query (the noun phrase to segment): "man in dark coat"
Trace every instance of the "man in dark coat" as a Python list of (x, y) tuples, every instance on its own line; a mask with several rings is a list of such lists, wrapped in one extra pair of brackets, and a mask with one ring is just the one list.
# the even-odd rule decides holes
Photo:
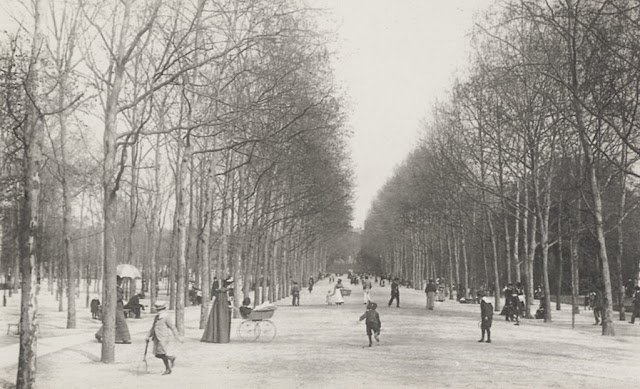
[(491, 343), (491, 329), (493, 314), (493, 307), (491, 301), (484, 292), (478, 292), (478, 295), (481, 299), (480, 307), (481, 309), (481, 325), (482, 337), (478, 342), (485, 342), (485, 332), (487, 336), (486, 343)]
[(144, 310), (144, 306), (140, 303), (140, 294), (136, 294), (130, 298), (128, 302), (124, 307), (124, 309), (129, 309), (136, 319), (140, 319), (141, 315), (141, 310)]
[(396, 301), (396, 307), (399, 307), (400, 302), (399, 295), (399, 286), (398, 277), (394, 278), (391, 284), (391, 298), (389, 301), (388, 306), (390, 307), (395, 298)]
[(293, 280), (291, 289), (292, 301), (292, 305), (295, 306), (299, 306), (300, 291), (300, 287), (296, 281), (294, 281)]

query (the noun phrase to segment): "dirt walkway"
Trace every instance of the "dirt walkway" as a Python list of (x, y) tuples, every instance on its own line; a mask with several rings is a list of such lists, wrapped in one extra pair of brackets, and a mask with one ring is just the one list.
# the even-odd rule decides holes
[[(138, 387), (174, 388), (225, 387), (275, 387), (280, 388), (309, 387), (516, 387), (634, 387), (637, 380), (637, 351), (640, 344), (640, 326), (623, 323), (617, 324), (619, 336), (608, 339), (599, 335), (599, 327), (592, 326), (590, 311), (578, 316), (576, 329), (571, 330), (569, 310), (554, 311), (554, 323), (545, 324), (538, 320), (526, 320), (518, 327), (506, 322), (499, 315), (495, 318), (492, 344), (479, 343), (479, 307), (447, 301), (437, 304), (435, 311), (426, 311), (424, 292), (401, 289), (401, 308), (387, 307), (389, 288), (375, 285), (372, 294), (374, 301), (378, 302), (383, 330), (379, 346), (368, 348), (364, 324), (356, 321), (364, 310), (361, 288), (353, 286), (353, 293), (342, 307), (325, 305), (325, 296), (330, 286), (322, 280), (310, 294), (304, 289), (300, 307), (290, 307), (290, 300), (281, 301), (273, 319), (279, 332), (273, 342), (242, 343), (235, 331), (242, 320), (233, 320), (231, 344), (200, 343), (202, 331), (198, 329), (199, 307), (187, 308), (185, 343), (176, 345), (178, 359), (173, 375), (161, 377), (162, 363), (152, 358), (148, 375), (138, 370), (144, 347), (144, 332), (134, 332), (132, 345), (116, 345), (116, 363), (109, 365), (98, 363), (101, 345), (91, 340), (67, 347), (40, 357), (38, 379), (44, 388), (86, 388), (88, 379), (95, 388)], [(15, 380), (14, 366), (0, 370), (0, 378), (6, 383)], [(151, 314), (140, 320), (140, 328), (150, 325)]]

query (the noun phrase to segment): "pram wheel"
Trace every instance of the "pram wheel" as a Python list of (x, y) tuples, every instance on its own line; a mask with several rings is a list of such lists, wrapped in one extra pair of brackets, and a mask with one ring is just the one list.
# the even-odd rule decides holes
[(248, 342), (252, 342), (256, 340), (260, 336), (261, 332), (260, 326), (256, 322), (249, 320), (245, 320), (239, 325), (238, 332), (239, 336), (243, 341)]
[(267, 342), (271, 342), (275, 338), (277, 330), (274, 324), (269, 320), (263, 320), (257, 323), (258, 335)]

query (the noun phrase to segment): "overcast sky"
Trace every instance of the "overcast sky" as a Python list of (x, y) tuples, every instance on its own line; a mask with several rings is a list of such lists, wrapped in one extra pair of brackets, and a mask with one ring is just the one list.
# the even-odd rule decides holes
[[(351, 140), (352, 158), (356, 174), (354, 227), (362, 227), (371, 203), (380, 188), (415, 145), (420, 133), (420, 122), (428, 117), (433, 103), (438, 99), (444, 99), (455, 77), (463, 75), (469, 57), (470, 43), (469, 33), (473, 25), (475, 13), (486, 8), (496, 0), (302, 0), (313, 6), (325, 9), (323, 21), (327, 28), (337, 31), (334, 62), (337, 82), (349, 101), (348, 127), (354, 133)], [(15, 0), (0, 0), (0, 30), (12, 25), (5, 12), (9, 9), (13, 11), (25, 9), (15, 6)]]
[(352, 131), (352, 156), (356, 175), (354, 227), (362, 227), (369, 207), (377, 192), (414, 146), (420, 134), (420, 122), (429, 115), (432, 104), (439, 99), (444, 99), (456, 75), (463, 75), (469, 57), (470, 43), (469, 33), (472, 27), (475, 13), (487, 7), (494, 0), (306, 0), (311, 4), (326, 8), (329, 15), (326, 22), (337, 29), (337, 39), (335, 67), (338, 84), (343, 88), (350, 102), (349, 126)]

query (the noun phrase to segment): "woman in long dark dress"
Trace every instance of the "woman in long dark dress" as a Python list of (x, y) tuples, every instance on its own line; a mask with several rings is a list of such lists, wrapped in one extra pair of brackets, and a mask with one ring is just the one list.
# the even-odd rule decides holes
[(221, 343), (229, 343), (230, 341), (231, 313), (229, 303), (228, 289), (230, 289), (232, 281), (226, 280), (221, 288), (215, 291), (215, 299), (212, 307), (210, 313), (204, 333), (201, 339), (202, 342)]
[[(124, 296), (124, 292), (121, 286), (122, 279), (119, 277), (117, 277), (117, 293), (116, 316), (116, 321), (115, 342), (123, 344), (131, 344), (131, 338), (130, 334), (124, 313), (124, 305), (123, 300)], [(100, 329), (95, 335), (96, 339), (101, 343), (104, 329), (104, 324)]]

